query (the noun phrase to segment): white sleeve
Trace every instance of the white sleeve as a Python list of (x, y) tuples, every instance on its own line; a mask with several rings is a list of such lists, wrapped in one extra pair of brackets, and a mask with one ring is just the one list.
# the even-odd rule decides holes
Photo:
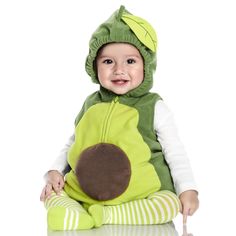
[(174, 120), (172, 113), (163, 101), (164, 100), (158, 100), (155, 106), (154, 121), (154, 128), (157, 134), (158, 141), (160, 142), (166, 162), (168, 163), (173, 180), (175, 189), (178, 196), (183, 192), (187, 190), (197, 190), (196, 184), (194, 178), (190, 164), (189, 160), (186, 153), (183, 145), (180, 140)]
[[(67, 161), (67, 153), (72, 144), (73, 144), (75, 137), (76, 136), (72, 135), (67, 142), (62, 150), (61, 150), (59, 154), (55, 160), (52, 164), (49, 169), (49, 171), (51, 170), (55, 170), (59, 171), (62, 175), (65, 175), (67, 173), (69, 166), (68, 162)], [(46, 180), (48, 171), (46, 172), (44, 176), (45, 181)]]

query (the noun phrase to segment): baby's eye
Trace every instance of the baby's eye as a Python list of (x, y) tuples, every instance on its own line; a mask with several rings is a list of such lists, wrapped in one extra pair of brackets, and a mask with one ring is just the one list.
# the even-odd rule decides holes
[(112, 64), (114, 62), (110, 59), (107, 59), (102, 62), (105, 64)]
[(128, 59), (127, 62), (129, 64), (134, 64), (136, 61), (133, 59)]

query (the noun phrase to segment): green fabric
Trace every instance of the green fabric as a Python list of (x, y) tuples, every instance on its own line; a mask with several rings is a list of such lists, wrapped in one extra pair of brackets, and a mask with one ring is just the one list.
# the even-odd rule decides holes
[[(153, 127), (154, 107), (157, 100), (161, 99), (159, 95), (154, 93), (149, 93), (138, 98), (134, 97), (119, 96), (118, 102), (114, 102), (117, 96), (109, 91), (101, 89), (88, 97), (85, 102), (81, 111), (75, 121), (75, 141), (70, 150), (68, 156), (68, 161), (72, 169), (70, 173), (66, 175), (66, 182), (65, 189), (68, 194), (75, 199), (90, 204), (98, 203), (99, 202), (87, 196), (81, 189), (74, 172), (75, 166), (80, 153), (88, 147), (101, 142), (105, 142), (114, 144), (120, 147), (129, 157), (132, 164), (136, 164), (132, 168), (132, 177), (128, 189), (120, 196), (112, 200), (101, 202), (106, 205), (112, 205), (135, 199), (147, 197), (151, 193), (160, 190), (169, 190), (174, 192), (173, 184), (169, 169), (162, 152), (161, 146), (157, 140), (156, 134)], [(146, 167), (141, 170), (139, 168), (141, 163)]]
[[(95, 60), (99, 49), (104, 45), (108, 43), (114, 42), (118, 42), (129, 43), (133, 45), (138, 49), (144, 60), (144, 80), (142, 84), (136, 88), (128, 92), (126, 96), (138, 97), (148, 92), (152, 88), (153, 82), (153, 73), (156, 68), (156, 52), (152, 50), (154, 46), (150, 46), (150, 39), (147, 37), (146, 39), (141, 35), (140, 30), (137, 30), (137, 23), (135, 28), (133, 24), (127, 24), (127, 17), (136, 19), (136, 17), (134, 16), (125, 9), (122, 5), (119, 10), (115, 11), (108, 20), (101, 24), (93, 34), (90, 40), (89, 47), (89, 53), (86, 60), (86, 65), (85, 65), (87, 73), (91, 77), (93, 82), (99, 83), (96, 72), (95, 64)], [(157, 42), (155, 32), (151, 25), (145, 21), (144, 27), (148, 26), (147, 28), (150, 33), (146, 34), (151, 36)], [(142, 21), (140, 24), (143, 26)], [(148, 48), (151, 47), (152, 49)]]
[(151, 194), (145, 199), (131, 201), (120, 205), (112, 206), (103, 206), (99, 204), (94, 204), (86, 209), (78, 202), (72, 199), (63, 191), (58, 195), (53, 192), (50, 198), (46, 199), (45, 203), (44, 203), (47, 210), (47, 214), (48, 228), (51, 230), (74, 230), (89, 229), (93, 227), (99, 227), (104, 224), (142, 225), (161, 224), (171, 221), (178, 213), (180, 208), (180, 203), (178, 197), (174, 194), (168, 191), (161, 191)]
[[(153, 126), (154, 122), (154, 107), (157, 101), (161, 99), (159, 95), (155, 93), (148, 93), (138, 98), (134, 97), (130, 97), (126, 95), (119, 96), (119, 102), (128, 106), (134, 107), (138, 111), (139, 115), (138, 129), (147, 145), (149, 146), (151, 153), (151, 158), (149, 162), (153, 165), (158, 175), (161, 182), (161, 190), (169, 190), (175, 192), (172, 179), (169, 168), (165, 160), (163, 155), (161, 146), (157, 139), (156, 133)], [(76, 126), (83, 115), (88, 109), (91, 106), (100, 102), (109, 102), (117, 96), (113, 93), (101, 87), (99, 91), (94, 93), (87, 98), (85, 102), (81, 111), (77, 117), (75, 123)]]
[(178, 213), (180, 209), (180, 203), (178, 197), (173, 193), (165, 190), (154, 193), (150, 195), (145, 199), (136, 200), (119, 205), (114, 206), (110, 206), (92, 205), (88, 210), (93, 218), (95, 223), (95, 227), (99, 227), (104, 224), (134, 225), (140, 225), (163, 224), (172, 221)]
[(50, 198), (47, 198), (44, 204), (47, 210), (47, 218), (48, 228), (51, 230), (69, 230), (88, 229), (92, 228), (94, 225), (94, 221), (92, 218), (82, 206), (76, 201), (68, 197), (68, 195), (63, 191), (58, 195), (53, 192)]
[(122, 16), (122, 20), (129, 26), (138, 38), (146, 47), (150, 49), (154, 52), (156, 52), (157, 44), (157, 39), (156, 34), (154, 30), (150, 24), (145, 20), (139, 17), (128, 14), (123, 14)]
[(150, 150), (148, 146), (144, 141), (138, 129), (139, 114), (136, 109), (126, 105), (120, 104), (117, 97), (110, 102), (104, 102), (96, 104), (90, 107), (86, 112), (76, 127), (75, 132), (75, 141), (68, 154), (68, 161), (72, 169), (72, 170), (67, 176), (67, 184), (65, 188), (68, 193), (73, 195), (73, 197), (77, 200), (91, 204), (98, 202), (85, 194), (76, 180), (76, 177), (74, 171), (81, 152), (87, 148), (99, 143), (108, 143), (116, 145), (124, 151), (128, 157), (131, 165), (131, 178), (128, 187), (124, 193), (114, 199), (102, 202), (103, 204), (110, 205), (118, 204), (135, 199), (146, 197), (151, 193), (160, 189), (161, 183), (153, 165), (149, 163), (151, 156)]

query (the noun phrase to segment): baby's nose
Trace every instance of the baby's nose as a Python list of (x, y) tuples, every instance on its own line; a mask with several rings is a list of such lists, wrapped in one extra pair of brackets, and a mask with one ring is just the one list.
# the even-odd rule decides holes
[(125, 75), (126, 73), (125, 66), (122, 64), (117, 64), (115, 67), (114, 71), (114, 75)]

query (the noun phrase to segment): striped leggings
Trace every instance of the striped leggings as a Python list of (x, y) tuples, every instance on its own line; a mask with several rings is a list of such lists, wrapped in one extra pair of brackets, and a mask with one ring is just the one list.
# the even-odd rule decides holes
[(94, 227), (99, 227), (104, 224), (114, 224), (137, 225), (142, 225), (161, 224), (169, 222), (178, 214), (180, 207), (180, 203), (178, 197), (172, 192), (164, 190), (154, 193), (143, 199), (136, 200), (113, 206), (105, 206), (97, 204), (90, 206), (87, 211), (76, 201), (70, 198), (64, 191), (59, 195), (53, 193), (51, 197), (45, 201), (45, 206), (48, 211), (48, 225), (50, 229), (55, 230), (87, 229)]

